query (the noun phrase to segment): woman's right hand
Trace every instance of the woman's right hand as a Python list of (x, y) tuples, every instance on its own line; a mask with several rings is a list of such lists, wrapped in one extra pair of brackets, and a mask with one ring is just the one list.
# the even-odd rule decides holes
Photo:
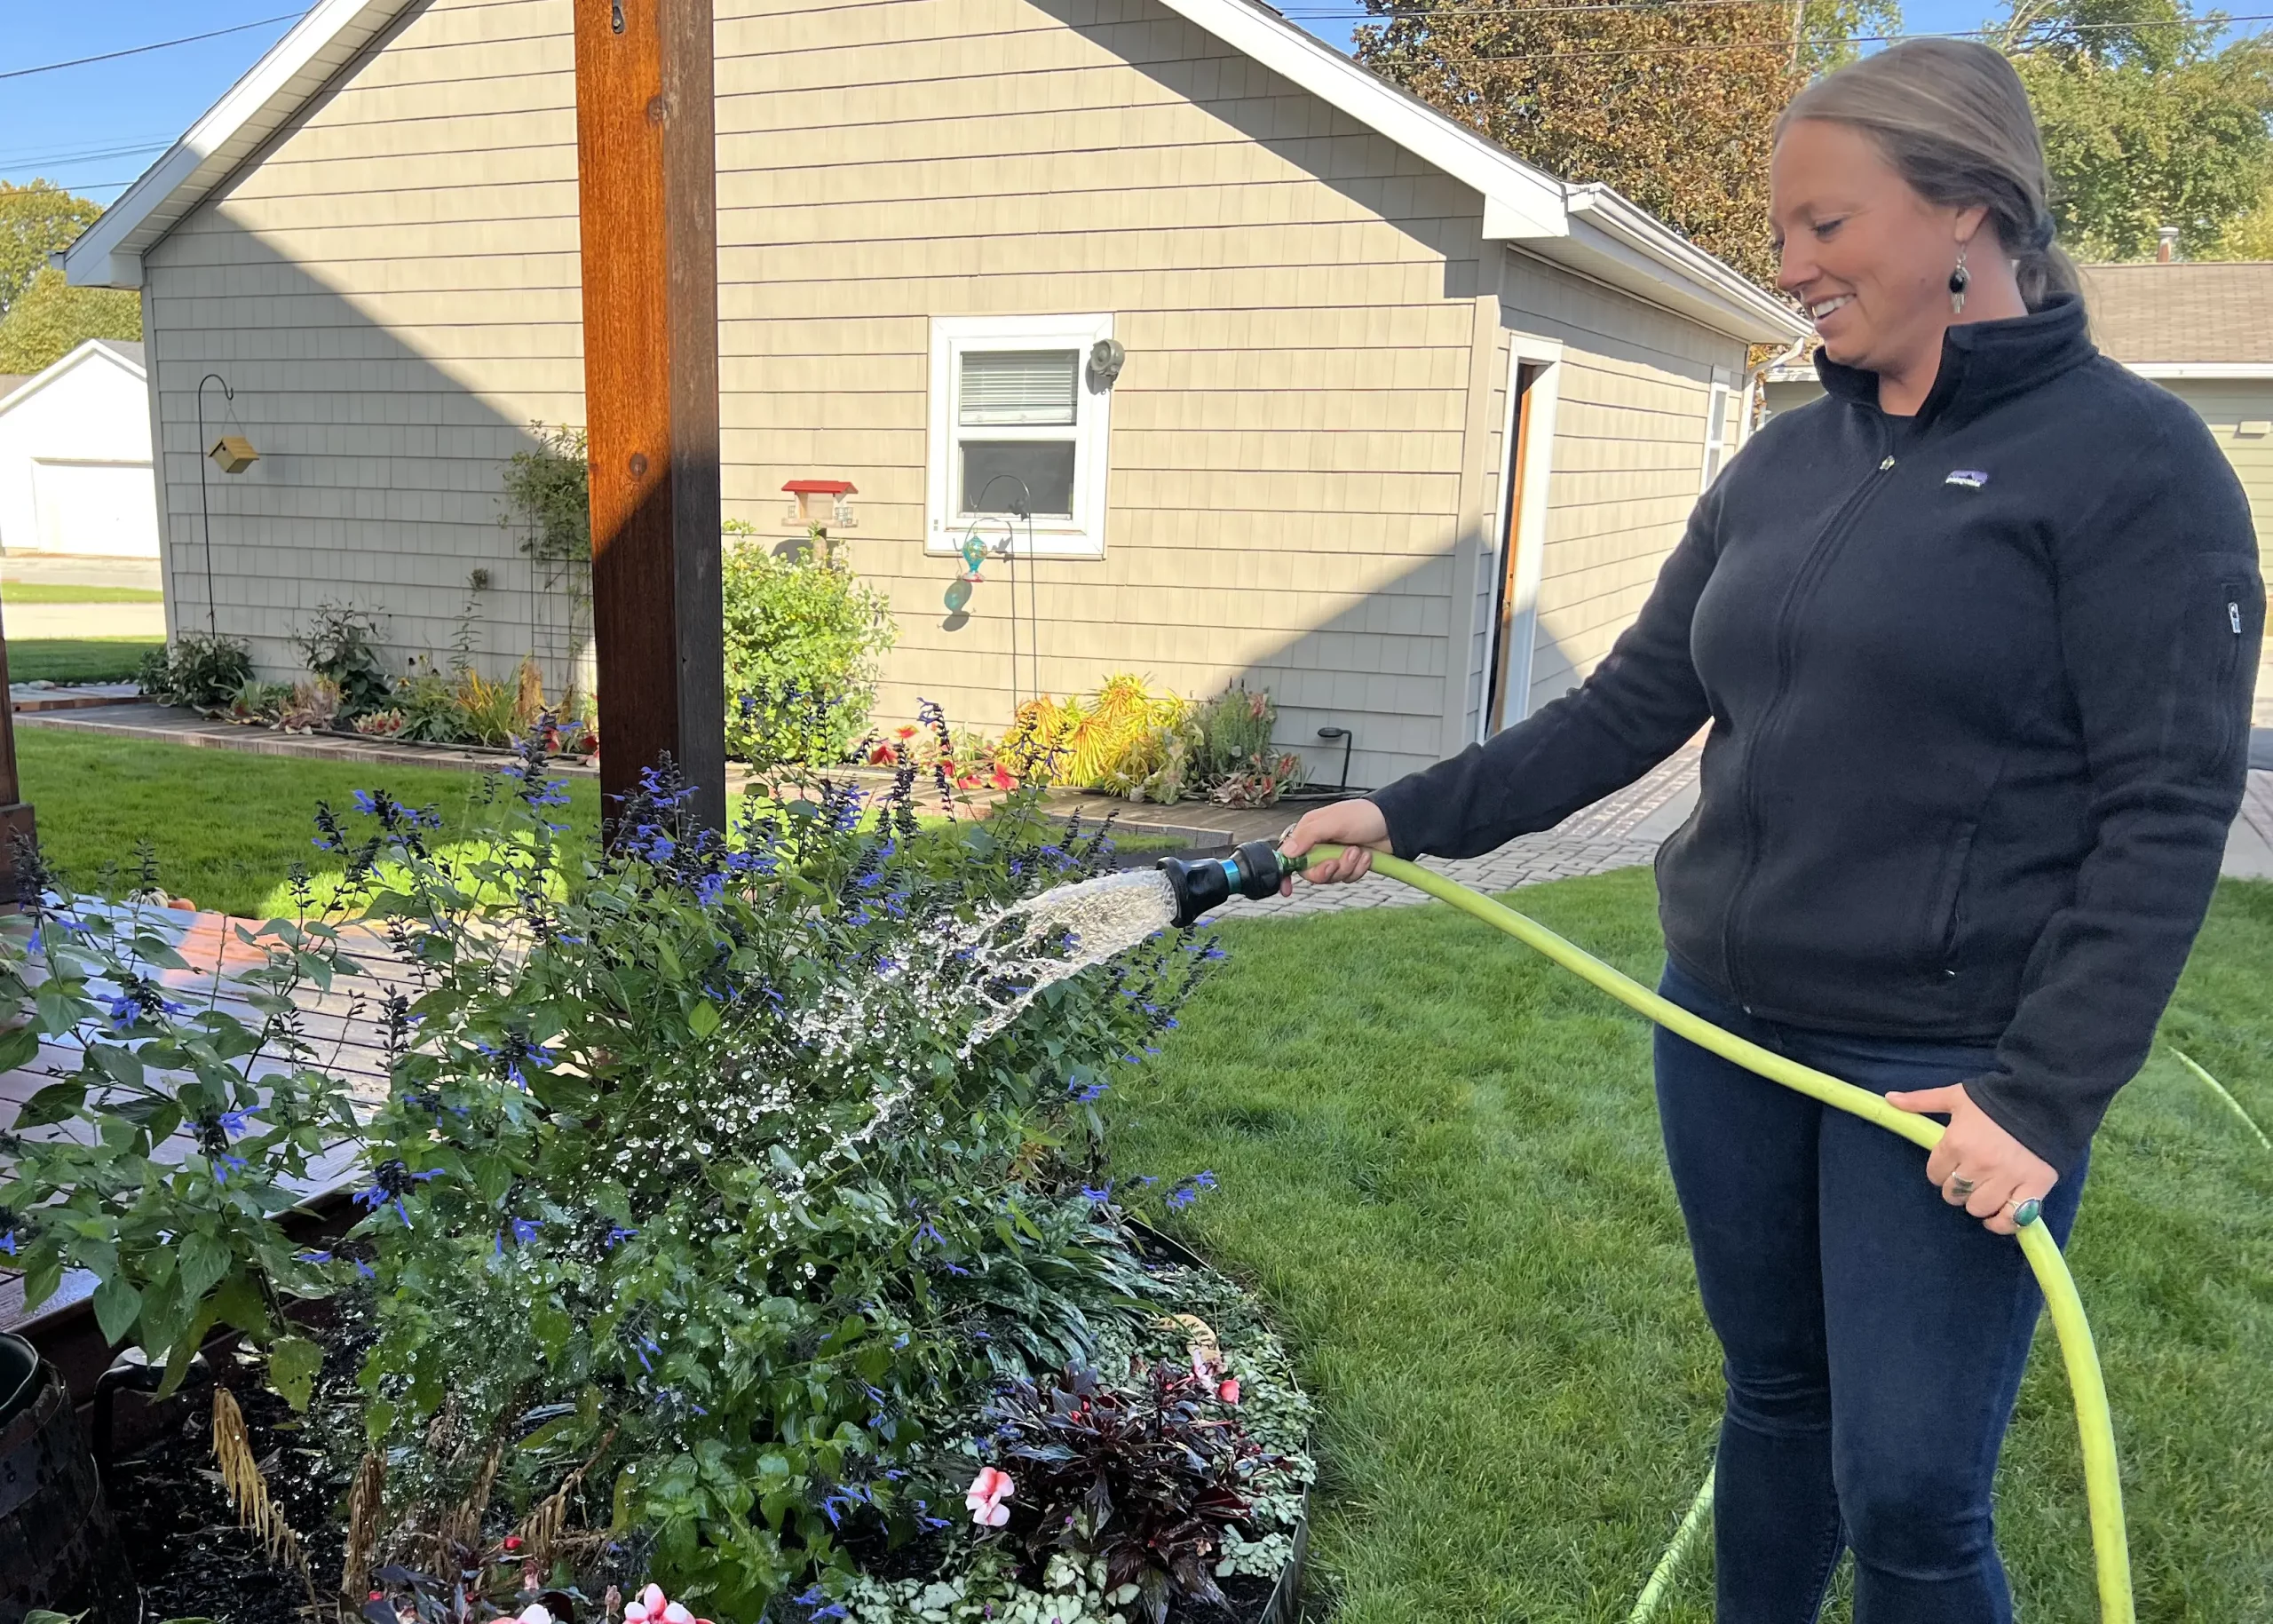
[[(1391, 852), (1390, 834), (1383, 813), (1373, 802), (1360, 798), (1329, 804), (1305, 813), (1290, 829), (1279, 845), (1283, 857), (1298, 858), (1319, 844), (1329, 843), (1348, 848), (1335, 857), (1313, 863), (1303, 872), (1312, 883), (1351, 883), (1369, 873), (1374, 852)], [(1292, 894), (1292, 879), (1281, 883), (1281, 896)]]

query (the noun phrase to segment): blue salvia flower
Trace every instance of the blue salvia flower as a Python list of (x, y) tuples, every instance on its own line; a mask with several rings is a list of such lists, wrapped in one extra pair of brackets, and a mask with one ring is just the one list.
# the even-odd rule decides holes
[(208, 1157), (217, 1184), (226, 1185), (232, 1176), (243, 1170), (248, 1164), (245, 1159), (224, 1153), (220, 1153)]
[(221, 1113), (217, 1121), (217, 1125), (228, 1138), (242, 1137), (248, 1130), (248, 1112), (243, 1110), (231, 1110)]
[(1103, 1187), (1082, 1186), (1080, 1192), (1082, 1198), (1094, 1205), (1104, 1205), (1110, 1201), (1113, 1188), (1112, 1182), (1108, 1181)]
[(526, 1244), (534, 1240), (542, 1224), (542, 1221), (527, 1219), (516, 1216), (511, 1222), (512, 1235), (517, 1244)]
[(639, 1232), (636, 1228), (616, 1225), (609, 1229), (604, 1241), (606, 1248), (611, 1250), (622, 1241), (635, 1236)]
[(1095, 1080), (1083, 1086), (1077, 1081), (1069, 1081), (1067, 1085), (1075, 1103), (1090, 1104), (1102, 1097), (1110, 1086), (1103, 1080)]
[(11, 1256), (17, 1256), (19, 1248), (16, 1230), (11, 1228), (0, 1233), (0, 1251)]

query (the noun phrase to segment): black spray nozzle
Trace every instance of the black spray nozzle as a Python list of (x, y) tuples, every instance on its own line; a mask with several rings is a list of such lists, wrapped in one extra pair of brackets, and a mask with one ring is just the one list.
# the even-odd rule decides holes
[(1168, 878), (1178, 905), (1173, 924), (1180, 929), (1194, 923), (1206, 914), (1236, 895), (1259, 900), (1277, 895), (1284, 876), (1294, 869), (1280, 855), (1275, 844), (1268, 840), (1245, 843), (1226, 858), (1190, 860), (1162, 857), (1157, 866)]

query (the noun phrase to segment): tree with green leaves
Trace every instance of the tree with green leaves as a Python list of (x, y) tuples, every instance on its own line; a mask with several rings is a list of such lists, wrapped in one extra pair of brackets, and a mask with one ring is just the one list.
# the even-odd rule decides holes
[(44, 180), (36, 179), (23, 186), (0, 180), (0, 316), (4, 316), (46, 265), (49, 253), (64, 250), (101, 213), (101, 206)]
[(1574, 5), (1568, 0), (1484, 5), (1477, 0), (1365, 0), (1378, 20), (1358, 28), (1354, 52), (1361, 62), (1437, 108), (1564, 180), (1606, 183), (1759, 281), (1772, 281), (1775, 265), (1767, 221), (1768, 162), (1777, 114), (1810, 77), (1852, 57), (1860, 41), (1899, 27), (1896, 0), (1777, 0)]
[(2219, 44), (2227, 22), (2222, 13), (2195, 13), (2183, 0), (2016, 0), (1992, 41), (2010, 55), (2034, 102), (2050, 163), (2054, 211), (2063, 242), (2079, 258), (2112, 260), (2151, 258), (2160, 226), (2176, 226), (2189, 257), (2208, 258), (2248, 251), (2246, 223), (2273, 186), (2273, 141), (2266, 118), (2273, 109), (2273, 50), (2255, 37)]
[(126, 290), (70, 287), (61, 272), (49, 266), (48, 255), (67, 249), (101, 212), (101, 205), (37, 179), (23, 186), (0, 180), (0, 373), (36, 373), (89, 338), (139, 340), (142, 333), (139, 294)]
[(69, 286), (59, 270), (43, 267), (0, 321), (0, 373), (36, 373), (92, 337), (137, 341), (142, 335), (139, 294), (127, 290)]

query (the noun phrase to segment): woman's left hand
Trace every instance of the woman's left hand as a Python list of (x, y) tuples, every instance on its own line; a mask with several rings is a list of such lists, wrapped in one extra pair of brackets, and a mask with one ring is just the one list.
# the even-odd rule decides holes
[(1927, 1179), (1940, 1189), (1944, 1200), (1984, 1220), (1987, 1229), (2000, 1234), (2014, 1234), (2013, 1211), (2024, 1200), (2043, 1199), (2057, 1181), (2057, 1172), (1981, 1110), (1960, 1084), (1931, 1089), (1887, 1094), (1888, 1103), (1907, 1113), (1947, 1116), (1949, 1126), (1927, 1161)]

